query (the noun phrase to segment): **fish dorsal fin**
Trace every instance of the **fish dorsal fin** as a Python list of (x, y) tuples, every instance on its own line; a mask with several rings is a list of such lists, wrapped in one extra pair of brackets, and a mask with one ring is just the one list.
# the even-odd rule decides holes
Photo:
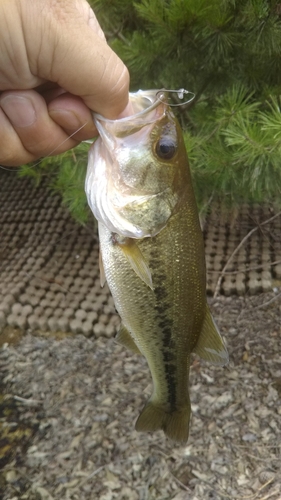
[(212, 362), (214, 364), (223, 366), (227, 364), (229, 360), (229, 356), (222, 338), (216, 326), (211, 314), (208, 306), (206, 306), (206, 314), (198, 341), (194, 350), (202, 359)]
[(100, 279), (100, 283), (101, 287), (105, 287), (104, 286), (106, 282), (106, 279), (105, 274), (104, 267), (103, 263), (101, 249), (99, 252), (99, 261)]
[(142, 354), (141, 353), (139, 349), (135, 343), (128, 330), (122, 323), (118, 332), (115, 338), (118, 343), (124, 346), (133, 352), (138, 354)]
[(144, 257), (135, 240), (131, 238), (127, 238), (121, 243), (117, 243), (122, 250), (129, 263), (135, 272), (146, 285), (153, 289), (151, 272), (147, 263), (146, 262)]

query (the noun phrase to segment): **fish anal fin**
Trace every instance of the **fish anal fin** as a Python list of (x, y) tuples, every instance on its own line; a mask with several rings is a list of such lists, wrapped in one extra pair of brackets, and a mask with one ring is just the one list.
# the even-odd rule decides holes
[(132, 337), (126, 327), (122, 324), (121, 324), (120, 328), (115, 338), (118, 343), (124, 346), (133, 352), (137, 354), (142, 354), (141, 352), (135, 343)]
[(187, 443), (189, 432), (190, 408), (190, 404), (174, 411), (170, 412), (165, 411), (163, 405), (154, 403), (153, 401), (149, 401), (145, 406), (138, 418), (135, 427), (136, 430), (142, 432), (153, 432), (159, 430), (163, 430), (166, 436), (172, 440), (179, 443)]
[(123, 243), (117, 243), (122, 250), (131, 267), (144, 283), (152, 289), (153, 289), (151, 272), (147, 263), (146, 262), (144, 257), (135, 240), (131, 238), (126, 238)]
[(99, 261), (100, 279), (100, 283), (101, 287), (105, 287), (104, 286), (106, 282), (106, 279), (105, 274), (104, 267), (103, 263), (101, 249), (99, 252)]
[(207, 308), (206, 313), (200, 335), (197, 343), (193, 351), (198, 354), (202, 359), (209, 361), (216, 365), (224, 366), (229, 362), (229, 358), (228, 353), (222, 338), (219, 332), (211, 314), (208, 305)]

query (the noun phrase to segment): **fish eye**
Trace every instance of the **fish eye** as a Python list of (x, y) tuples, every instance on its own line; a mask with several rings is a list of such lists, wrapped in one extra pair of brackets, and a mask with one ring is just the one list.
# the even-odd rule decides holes
[(175, 143), (172, 138), (168, 137), (161, 137), (156, 144), (155, 150), (157, 155), (161, 158), (164, 159), (171, 159), (175, 155), (177, 148)]

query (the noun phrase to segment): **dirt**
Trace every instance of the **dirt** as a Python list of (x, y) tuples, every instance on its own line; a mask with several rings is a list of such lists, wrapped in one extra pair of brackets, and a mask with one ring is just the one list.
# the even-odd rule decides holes
[(224, 368), (211, 366), (194, 357), (190, 372), (190, 393), (192, 405), (192, 417), (188, 445), (178, 446), (166, 439), (161, 431), (150, 435), (134, 431), (134, 423), (143, 405), (151, 393), (151, 379), (145, 360), (141, 357), (131, 354), (107, 337), (87, 338), (81, 335), (63, 338), (26, 334), (16, 343), (3, 345), (0, 351), (0, 363), (2, 378), (2, 437), (0, 449), (2, 500), (55, 500), (59, 499), (140, 500), (209, 500), (214, 499), (281, 500), (281, 290), (277, 288), (271, 292), (250, 297), (219, 297), (210, 301), (215, 319), (228, 346), (231, 362)]

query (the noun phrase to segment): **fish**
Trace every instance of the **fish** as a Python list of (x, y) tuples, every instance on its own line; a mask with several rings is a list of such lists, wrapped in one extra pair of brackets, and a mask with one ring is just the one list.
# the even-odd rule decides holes
[(117, 120), (109, 120), (95, 114), (95, 122), (100, 136), (90, 149), (85, 187), (88, 203), (98, 222), (100, 253), (101, 283), (107, 282), (114, 300), (116, 309), (121, 318), (121, 325), (116, 337), (116, 341), (136, 353), (145, 356), (153, 381), (153, 392), (139, 415), (135, 425), (136, 431), (149, 432), (163, 430), (167, 437), (178, 443), (186, 443), (188, 439), (191, 408), (188, 385), (191, 352), (195, 352), (203, 359), (222, 366), (228, 363), (228, 353), (223, 340), (217, 329), (206, 300), (206, 277), (204, 244), (183, 136), (180, 126), (168, 102), (166, 91), (148, 90), (130, 94), (131, 115)]

